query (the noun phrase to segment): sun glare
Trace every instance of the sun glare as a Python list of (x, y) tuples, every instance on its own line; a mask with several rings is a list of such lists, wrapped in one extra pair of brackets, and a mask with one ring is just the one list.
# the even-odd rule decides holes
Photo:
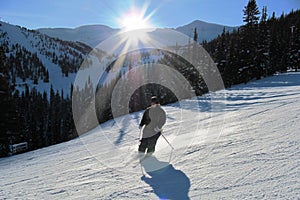
[(122, 26), (124, 30), (129, 31), (138, 29), (142, 29), (149, 28), (149, 26), (145, 20), (140, 16), (134, 14), (130, 14), (130, 15), (124, 18), (122, 22)]
[(147, 12), (148, 4), (144, 4), (141, 8), (135, 7), (131, 7), (130, 9), (119, 15), (119, 17), (116, 21), (121, 29), (117, 36), (119, 40), (116, 45), (112, 47), (112, 51), (121, 51), (121, 54), (126, 53), (130, 49), (138, 49), (143, 48), (147, 46), (153, 45), (156, 41), (152, 37), (150, 33), (155, 29), (155, 26), (150, 22), (150, 18), (154, 15), (157, 9), (150, 11), (152, 12)]
[(118, 21), (118, 22), (121, 27), (122, 31), (130, 31), (140, 29), (144, 29), (151, 28), (153, 27), (149, 21), (150, 16), (145, 16), (145, 9), (140, 9), (132, 8), (132, 9), (124, 14)]

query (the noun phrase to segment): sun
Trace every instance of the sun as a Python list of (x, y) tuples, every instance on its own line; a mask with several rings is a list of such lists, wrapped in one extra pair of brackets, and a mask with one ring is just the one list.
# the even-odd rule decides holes
[(115, 50), (125, 54), (128, 49), (139, 49), (148, 46), (153, 45), (156, 41), (151, 34), (156, 28), (150, 20), (152, 16), (156, 13), (157, 9), (149, 11), (148, 8), (148, 4), (145, 4), (141, 7), (137, 7), (133, 6), (121, 13), (119, 15), (116, 21), (120, 28), (120, 31), (116, 35), (118, 41), (115, 46), (111, 47), (114, 52)]
[(153, 27), (149, 21), (150, 16), (145, 16), (145, 11), (144, 9), (140, 9), (132, 8), (131, 10), (125, 13), (119, 18), (118, 22), (121, 28), (121, 30), (126, 32), (129, 31), (141, 29), (146, 29), (151, 28)]
[(144, 18), (134, 13), (132, 13), (124, 18), (122, 22), (122, 29), (129, 31), (138, 29), (142, 29), (149, 28), (150, 26)]

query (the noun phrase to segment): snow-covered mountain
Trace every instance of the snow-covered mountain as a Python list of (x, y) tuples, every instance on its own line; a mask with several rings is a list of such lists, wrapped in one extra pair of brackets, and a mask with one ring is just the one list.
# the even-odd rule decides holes
[(5, 64), (9, 69), (11, 82), (18, 90), (23, 91), (26, 84), (31, 88), (35, 88), (41, 93), (45, 91), (49, 92), (51, 85), (55, 91), (59, 91), (64, 90), (65, 94), (69, 94), (71, 85), (75, 78), (76, 73), (87, 54), (91, 51), (90, 47), (82, 43), (78, 42), (63, 41), (59, 39), (53, 38), (34, 30), (29, 30), (26, 28), (9, 24), (4, 22), (0, 22), (0, 44), (4, 46), (6, 58)]
[(183, 33), (190, 37), (193, 37), (194, 35), (194, 29), (197, 28), (198, 36), (198, 41), (200, 41), (200, 42), (204, 40), (209, 41), (216, 38), (219, 35), (223, 32), (223, 30), (231, 32), (235, 29), (239, 28), (237, 27), (233, 27), (216, 24), (212, 23), (208, 23), (200, 20), (196, 20), (186, 25), (178, 27), (175, 30), (179, 32)]
[[(88, 25), (79, 27), (74, 29), (60, 28), (49, 28), (34, 30), (29, 30), (26, 28), (9, 24), (1, 21), (0, 31), (3, 35), (0, 39), (1, 44), (6, 44), (6, 57), (14, 59), (17, 62), (13, 65), (11, 61), (7, 63), (11, 63), (11, 79), (16, 87), (19, 91), (24, 91), (25, 84), (32, 88), (36, 88), (39, 92), (50, 91), (51, 84), (55, 91), (59, 91), (63, 90), (65, 95), (69, 94), (71, 85), (75, 79), (76, 73), (85, 57), (92, 50), (89, 46), (94, 47), (104, 40), (118, 32), (118, 29), (113, 29), (109, 27), (101, 25)], [(205, 39), (209, 40), (209, 38), (201, 38), (206, 35), (200, 31), (206, 30), (210, 30), (209, 37), (213, 36), (212, 32), (217, 35), (223, 30), (221, 25), (207, 25), (207, 23), (198, 21), (176, 29), (190, 36), (189, 31), (197, 27), (200, 39)], [(156, 40), (165, 45), (175, 45), (174, 42), (177, 39), (170, 39), (173, 35), (166, 29), (156, 29), (148, 34)], [(30, 64), (27, 63), (27, 59), (36, 60), (31, 69), (27, 69)], [(180, 46), (188, 41), (178, 41)], [(13, 66), (20, 66), (21, 62), (21, 69)], [(23, 57), (18, 54), (20, 51)], [(168, 43), (169, 39), (172, 43)], [(178, 38), (178, 35), (173, 36)], [(165, 35), (168, 37), (163, 37)]]
[(84, 43), (92, 47), (96, 46), (102, 41), (119, 31), (118, 29), (114, 29), (104, 25), (84, 25), (86, 26), (81, 26), (73, 29), (71, 28), (45, 28), (37, 29), (37, 31), (55, 38), (58, 38), (62, 40), (71, 41), (79, 41)]
[[(64, 143), (11, 157), (0, 159), (0, 199), (7, 199), (149, 199), (258, 199), (297, 199), (300, 195), (299, 183), (300, 179), (300, 146), (299, 123), (300, 101), (300, 73), (285, 73), (246, 84), (236, 86), (229, 89), (209, 94), (197, 99), (184, 100), (179, 103), (164, 106), (168, 116), (164, 132), (165, 137), (171, 142), (175, 149), (172, 154), (170, 148), (163, 138), (159, 138), (157, 150), (154, 155), (143, 162), (143, 166), (147, 169), (151, 166), (149, 162), (158, 166), (165, 166), (158, 170), (148, 170), (149, 177), (142, 176), (139, 164), (135, 156), (138, 140), (138, 123), (142, 116), (141, 112), (131, 114), (109, 121), (77, 139)], [(166, 164), (171, 155), (170, 165)], [(216, 108), (210, 109), (215, 102)]]
[[(107, 26), (99, 25), (85, 25), (87, 26), (82, 26), (74, 29), (70, 28), (48, 28), (36, 29), (40, 32), (46, 34), (50, 36), (59, 38), (63, 40), (72, 41), (79, 41), (91, 46), (91, 47), (95, 47), (101, 42), (121, 30), (118, 29), (114, 29)], [(215, 38), (220, 34), (221, 34), (224, 28), (228, 31), (232, 31), (235, 27), (232, 27), (215, 24), (205, 22), (203, 21), (197, 20), (186, 25), (178, 27), (175, 30), (184, 34), (189, 37), (193, 37), (194, 32), (194, 28), (197, 28), (199, 37), (199, 41), (205, 40), (209, 41)], [(155, 35), (159, 34), (164, 29), (158, 29), (154, 30), (152, 34)]]

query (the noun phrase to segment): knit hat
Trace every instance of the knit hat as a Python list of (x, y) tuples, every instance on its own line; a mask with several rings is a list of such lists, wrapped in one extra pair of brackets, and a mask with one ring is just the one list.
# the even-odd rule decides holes
[(157, 104), (159, 103), (159, 101), (157, 97), (158, 96), (152, 96), (151, 98), (151, 102)]

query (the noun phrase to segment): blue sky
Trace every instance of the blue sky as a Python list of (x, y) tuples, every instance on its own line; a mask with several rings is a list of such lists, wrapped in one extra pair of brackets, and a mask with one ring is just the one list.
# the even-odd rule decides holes
[[(235, 26), (244, 24), (242, 20), (243, 15), (242, 11), (247, 4), (248, 0), (151, 0), (147, 1), (135, 0), (61, 0), (0, 0), (0, 15), (1, 21), (3, 21), (33, 29), (45, 27), (69, 27), (74, 28), (82, 25), (93, 24), (100, 24), (107, 25), (114, 28), (119, 28), (118, 19), (122, 17), (125, 13), (133, 7), (140, 8), (147, 7), (145, 15), (150, 15), (150, 22), (157, 27), (176, 27), (187, 24), (197, 19), (209, 22), (225, 25)], [(295, 10), (300, 9), (300, 0), (257, 0), (260, 12), (263, 6), (267, 6), (269, 15), (274, 11), (276, 16), (280, 16), (282, 12), (288, 13), (293, 9)]]

